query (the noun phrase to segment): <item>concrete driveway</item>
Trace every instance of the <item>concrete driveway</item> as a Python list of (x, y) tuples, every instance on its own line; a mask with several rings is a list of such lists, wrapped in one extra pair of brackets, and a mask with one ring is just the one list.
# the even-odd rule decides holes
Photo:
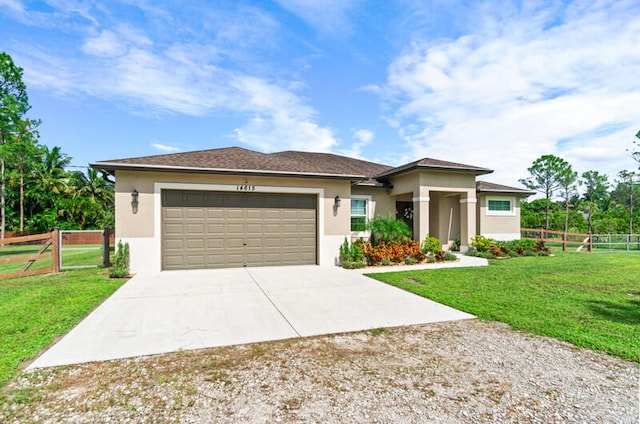
[(473, 318), (473, 316), (371, 279), (359, 273), (336, 267), (302, 266), (293, 267), (274, 267), (184, 271), (137, 274), (70, 332), (34, 361), (28, 369), (155, 354), (177, 351), (379, 328)]

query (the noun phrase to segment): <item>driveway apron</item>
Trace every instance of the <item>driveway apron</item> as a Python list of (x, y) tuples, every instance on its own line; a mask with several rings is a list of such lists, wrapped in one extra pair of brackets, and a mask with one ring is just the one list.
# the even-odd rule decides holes
[(473, 318), (473, 316), (371, 279), (359, 273), (336, 267), (304, 266), (177, 271), (139, 274), (131, 279), (66, 335), (35, 360), (28, 369), (116, 359), (178, 351), (378, 328)]

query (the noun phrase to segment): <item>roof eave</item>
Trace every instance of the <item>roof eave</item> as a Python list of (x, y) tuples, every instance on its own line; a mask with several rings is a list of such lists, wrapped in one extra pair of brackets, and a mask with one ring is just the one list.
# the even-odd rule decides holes
[(477, 190), (477, 193), (503, 194), (507, 194), (518, 195), (525, 197), (527, 197), (536, 194), (536, 193), (532, 191), (516, 190), (498, 190), (484, 189), (482, 190)]
[(477, 176), (482, 175), (486, 175), (494, 172), (494, 170), (486, 169), (482, 168), (472, 169), (466, 168), (444, 167), (435, 166), (427, 165), (421, 165), (417, 164), (410, 167), (392, 170), (387, 172), (382, 173), (376, 176), (377, 179), (384, 179), (392, 177), (401, 174), (420, 169), (425, 170), (443, 171), (452, 172), (474, 173)]
[(368, 178), (363, 175), (355, 175), (303, 172), (238, 169), (204, 168), (173, 166), (160, 166), (133, 164), (127, 164), (108, 162), (97, 162), (89, 166), (114, 176), (115, 171), (120, 170), (150, 172), (177, 172), (201, 174), (227, 174), (281, 177), (316, 178), (327, 179), (362, 180)]

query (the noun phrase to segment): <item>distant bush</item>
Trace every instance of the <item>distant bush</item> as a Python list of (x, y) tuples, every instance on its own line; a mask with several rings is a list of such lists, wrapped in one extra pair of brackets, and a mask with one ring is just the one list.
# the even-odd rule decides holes
[(469, 256), (475, 256), (489, 259), (522, 256), (545, 256), (550, 254), (550, 249), (546, 246), (542, 240), (535, 241), (522, 239), (509, 241), (496, 241), (490, 238), (485, 237), (481, 235), (472, 238), (471, 248), (465, 253)]

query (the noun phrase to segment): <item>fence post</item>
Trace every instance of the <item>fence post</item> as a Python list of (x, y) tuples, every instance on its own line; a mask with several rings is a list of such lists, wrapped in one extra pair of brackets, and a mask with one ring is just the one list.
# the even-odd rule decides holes
[(60, 254), (60, 244), (61, 242), (59, 234), (59, 228), (55, 228), (51, 233), (52, 241), (52, 273), (60, 273), (60, 265), (61, 261)]
[(103, 266), (106, 268), (111, 266), (110, 257), (110, 241), (111, 229), (106, 227), (103, 231)]
[(628, 234), (626, 237), (626, 250), (628, 251), (630, 250), (631, 234)]

